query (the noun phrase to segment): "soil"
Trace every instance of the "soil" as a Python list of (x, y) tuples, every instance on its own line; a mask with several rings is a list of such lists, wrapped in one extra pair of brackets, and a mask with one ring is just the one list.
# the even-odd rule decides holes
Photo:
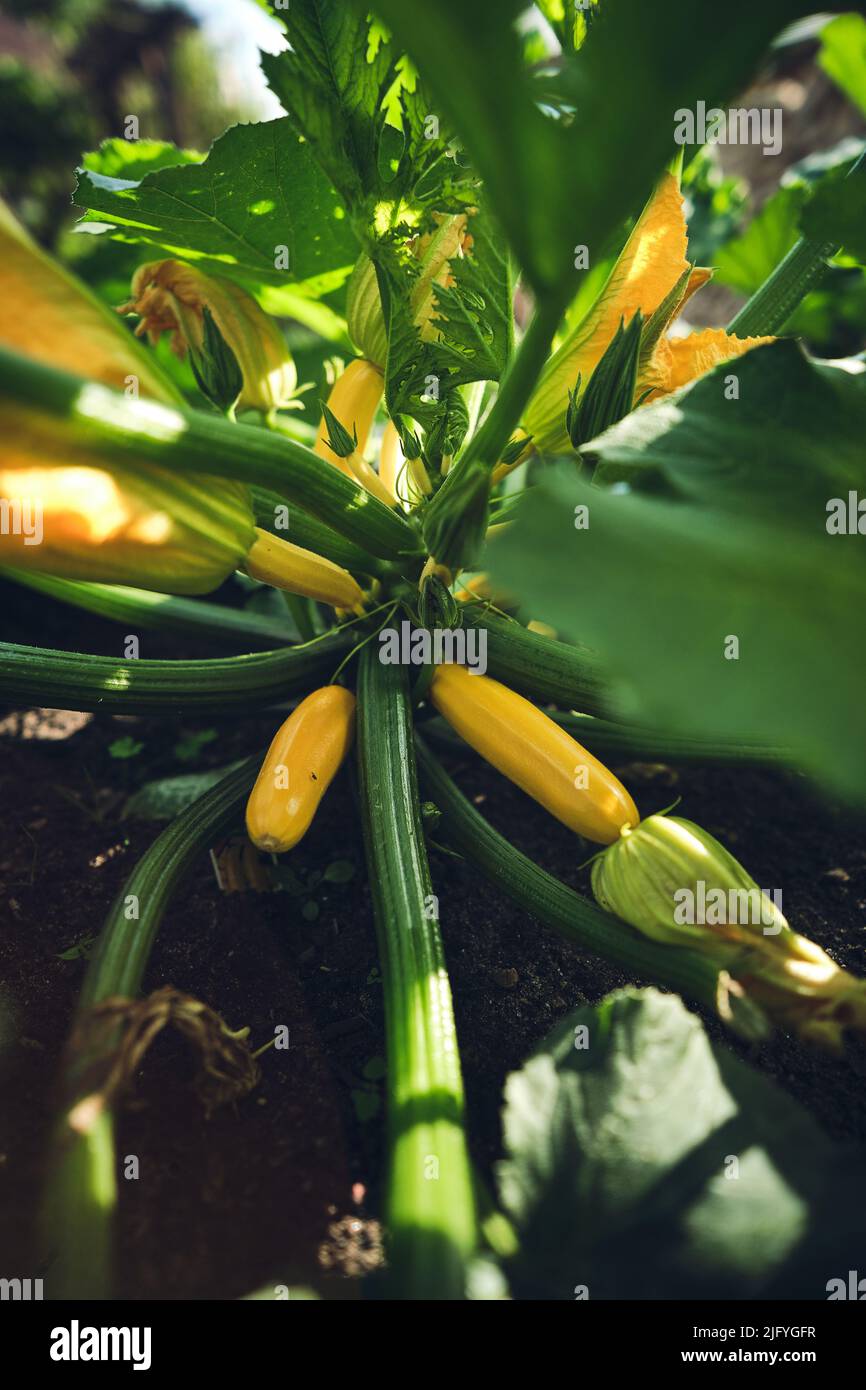
[[(119, 1118), (118, 1153), (139, 1157), (140, 1178), (120, 1183), (118, 1294), (124, 1298), (232, 1299), (273, 1283), (313, 1283), (329, 1297), (356, 1297), (360, 1274), (381, 1264), (382, 996), (361, 843), (348, 780), (342, 773), (291, 865), (303, 880), (339, 861), (345, 883), (322, 878), (307, 895), (219, 891), (210, 862), (204, 856), (167, 912), (144, 983), (147, 992), (168, 983), (209, 1003), (234, 1028), (249, 1026), (254, 1049), (269, 1043), (280, 1023), (289, 1027), (289, 1050), (262, 1052), (260, 1084), (246, 1098), (206, 1116), (193, 1091), (194, 1066), (183, 1042), (168, 1032), (153, 1045)], [(275, 729), (273, 714), (228, 721), (87, 716), (52, 710), (0, 713), (0, 793), (5, 810), (0, 848), (0, 1236), (5, 1275), (34, 1273), (36, 1212), (61, 1050), (86, 966), (86, 953), (127, 873), (161, 826), (120, 816), (128, 793), (151, 778), (217, 766), (262, 747)], [(500, 1108), (503, 1083), (564, 1013), (633, 981), (555, 937), (493, 889), (462, 861), (433, 849), (430, 855), (457, 1012), (473, 1158), (487, 1178), (501, 1152)], [(645, 814), (683, 797), (682, 810), (730, 845), (761, 884), (783, 884), (786, 916), (855, 973), (866, 976), (866, 845), (862, 824), (821, 799), (803, 778), (773, 771), (635, 764), (618, 766)], [(840, 1140), (866, 1139), (866, 1051), (855, 1047), (843, 1063), (782, 1035), (760, 1048), (735, 1047), (792, 1094)], [(586, 890), (588, 848), (469, 752), (446, 757), (448, 768), (486, 816), (524, 851), (570, 885)], [(5, 585), (0, 587), (4, 639), (110, 654), (121, 651), (118, 627)], [(192, 763), (180, 763), (173, 751), (182, 735), (217, 729)], [(177, 646), (145, 633), (142, 656), (206, 655)], [(113, 758), (108, 747), (128, 735), (144, 745), (131, 759)]]

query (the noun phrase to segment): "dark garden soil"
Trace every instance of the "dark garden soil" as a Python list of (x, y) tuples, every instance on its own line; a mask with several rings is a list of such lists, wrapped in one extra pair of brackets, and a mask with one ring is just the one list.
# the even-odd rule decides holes
[[(119, 1294), (129, 1298), (234, 1298), (267, 1284), (313, 1282), (330, 1296), (353, 1297), (357, 1274), (380, 1264), (382, 994), (360, 838), (348, 778), (342, 773), (292, 864), (302, 879), (336, 861), (355, 865), (349, 882), (320, 881), (308, 896), (219, 892), (209, 860), (201, 860), (168, 912), (145, 979), (148, 991), (169, 983), (208, 1002), (235, 1028), (249, 1026), (254, 1049), (271, 1041), (278, 1023), (290, 1029), (290, 1049), (262, 1053), (260, 1085), (244, 1099), (206, 1117), (193, 1091), (194, 1063), (181, 1039), (166, 1033), (155, 1044), (121, 1113), (118, 1154), (139, 1157), (140, 1178), (121, 1182)], [(264, 744), (275, 729), (273, 714), (234, 720), (164, 720), (17, 711), (0, 715), (3, 824), (0, 846), (0, 1243), (3, 1274), (34, 1275), (34, 1221), (61, 1049), (86, 966), (86, 952), (124, 878), (161, 827), (119, 816), (127, 795), (145, 780), (223, 764)], [(457, 1011), (473, 1156), (487, 1176), (500, 1153), (499, 1112), (503, 1081), (568, 1010), (632, 981), (557, 939), (455, 858), (434, 850), (431, 857)], [(645, 814), (683, 796), (682, 810), (730, 845), (762, 885), (783, 885), (786, 916), (854, 972), (866, 976), (866, 844), (862, 825), (817, 798), (804, 779), (768, 771), (631, 764), (617, 767)], [(866, 1050), (855, 1048), (843, 1063), (782, 1037), (747, 1054), (842, 1140), (866, 1138)], [(450, 770), (493, 823), (555, 875), (585, 890), (588, 874), (578, 866), (592, 851), (469, 753), (447, 758)], [(117, 655), (119, 628), (2, 586), (5, 638)], [(179, 763), (173, 751), (182, 735), (218, 729), (192, 764)], [(145, 633), (142, 656), (208, 655), (170, 646)], [(127, 734), (145, 745), (134, 759), (113, 759), (108, 745)]]

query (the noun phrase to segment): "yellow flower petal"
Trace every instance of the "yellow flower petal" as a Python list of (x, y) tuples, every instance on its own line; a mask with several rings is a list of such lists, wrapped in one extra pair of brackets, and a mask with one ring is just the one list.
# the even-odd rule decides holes
[(685, 294), (678, 308), (679, 313), (694, 294), (712, 280), (715, 273), (714, 268), (699, 267), (695, 266), (692, 270), (688, 281)]
[(705, 329), (678, 340), (664, 340), (658, 344), (649, 368), (638, 388), (638, 394), (649, 388), (653, 391), (650, 400), (671, 392), (709, 371), (720, 363), (733, 359), (758, 346), (774, 341), (772, 337), (739, 338), (720, 329)]
[(660, 180), (613, 269), (601, 295), (579, 326), (569, 335), (547, 364), (523, 420), (536, 448), (548, 450), (570, 447), (565, 425), (568, 396), (580, 373), (584, 387), (623, 319), (628, 322), (638, 310), (648, 318), (667, 297), (689, 266), (686, 256), (687, 233), (682, 196), (676, 178), (667, 172)]
[(0, 201), (0, 341), (6, 346), (40, 361), (123, 391), (134, 377), (139, 395), (170, 402), (180, 399), (176, 391), (110, 311), (91, 295), (89, 290), (41, 251)]

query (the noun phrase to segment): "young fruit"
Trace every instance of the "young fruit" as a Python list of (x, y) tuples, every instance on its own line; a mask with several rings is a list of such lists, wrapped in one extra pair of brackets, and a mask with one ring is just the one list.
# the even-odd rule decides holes
[[(365, 359), (359, 358), (350, 362), (335, 382), (328, 396), (327, 405), (332, 414), (356, 442), (356, 452), (362, 456), (366, 446), (373, 420), (384, 390), (384, 378), (381, 370)], [(327, 420), (323, 415), (313, 451), (351, 476), (351, 471), (345, 459), (339, 457), (330, 446)]]
[(428, 696), (439, 712), (478, 753), (573, 830), (591, 840), (608, 845), (617, 839), (624, 825), (637, 826), (640, 817), (632, 798), (615, 776), (534, 704), (493, 679), (472, 674), (460, 665), (437, 665)]
[(393, 492), (364, 458), (364, 450), (384, 386), (382, 373), (368, 361), (356, 358), (344, 371), (335, 383), (324, 407), (314, 451), (368, 491), (387, 507), (393, 507), (397, 500)]
[(343, 687), (331, 685), (313, 692), (302, 701), (279, 729), (270, 746), (247, 804), (246, 827), (251, 840), (259, 849), (280, 853), (290, 850), (301, 840), (311, 824), (323, 796), (351, 748), (355, 724), (355, 696)]
[(244, 561), (244, 568), (251, 577), (278, 588), (344, 609), (359, 611), (363, 605), (364, 595), (358, 583), (348, 571), (317, 553), (301, 548), (256, 526), (254, 542)]

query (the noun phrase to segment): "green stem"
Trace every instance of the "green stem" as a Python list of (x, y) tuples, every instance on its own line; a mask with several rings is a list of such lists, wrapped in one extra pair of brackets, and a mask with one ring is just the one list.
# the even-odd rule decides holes
[[(233, 824), (259, 770), (263, 755), (257, 754), (247, 758), (176, 817), (155, 840), (136, 865), (112, 905), (87, 971), (78, 1006), (79, 1014), (115, 993), (128, 997), (137, 996), (152, 946), (170, 899), (196, 858)], [(137, 916), (128, 916), (132, 898)]]
[(307, 600), (299, 595), (283, 590), (281, 593), (288, 612), (291, 616), (303, 640), (310, 641), (317, 637)]
[[(691, 738), (661, 730), (619, 724), (602, 718), (550, 711), (551, 718), (596, 755), (621, 755), (629, 758), (685, 762), (764, 765), (791, 762), (792, 756), (788, 749), (756, 743), (734, 743), (719, 739)], [(425, 722), (425, 734), (438, 745), (465, 750), (466, 745), (444, 720), (437, 716)]]
[(728, 324), (727, 332), (742, 338), (778, 334), (806, 294), (818, 286), (828, 271), (828, 261), (839, 248), (834, 242), (818, 242), (804, 236), (795, 245), (766, 280)]
[(570, 644), (530, 631), (519, 622), (501, 615), (484, 604), (465, 604), (464, 627), (474, 626), (486, 634), (486, 650), (488, 673), (525, 695), (593, 714), (603, 713), (609, 704), (603, 667), (597, 655), (589, 649), (575, 644)]
[[(777, 334), (781, 331), (803, 298), (822, 281), (828, 269), (828, 262), (841, 249), (837, 241), (820, 241), (805, 236), (800, 238), (771, 274), (729, 323), (727, 331), (741, 337)], [(866, 174), (866, 152), (853, 163), (846, 177), (861, 180)]]
[(229, 608), (215, 603), (186, 599), (146, 590), (58, 578), (38, 572), (0, 567), (1, 576), (62, 602), (116, 621), (130, 624), (130, 631), (153, 630), (234, 646), (243, 642), (255, 647), (273, 647), (292, 640), (285, 625), (261, 614)]
[(550, 351), (551, 343), (562, 315), (563, 305), (559, 294), (551, 294), (539, 302), (525, 334), (502, 379), (495, 402), (480, 429), (475, 433), (447, 476), (441, 491), (458, 486), (458, 480), (477, 459), (493, 470), (520, 419)]
[[(43, 1205), (43, 1240), (50, 1259), (45, 1288), (50, 1299), (104, 1299), (111, 1296), (112, 1236), (117, 1197), (112, 1113), (102, 1105), (73, 1109), (90, 1091), (94, 1078), (106, 1062), (105, 1043), (67, 1056), (64, 1071), (64, 1112), (54, 1135), (54, 1157)], [(113, 996), (134, 997), (139, 991), (151, 949), (172, 895), (199, 855), (233, 824), (256, 775), (261, 760), (259, 755), (248, 759), (186, 809), (156, 839), (132, 871), (111, 908), (87, 970), (75, 1017), (79, 1023), (92, 1007)]]
[(754, 1036), (763, 1020), (736, 998), (725, 998), (725, 979), (718, 967), (700, 953), (649, 941), (617, 918), (605, 912), (550, 875), (514, 847), (487, 822), (465, 798), (429, 750), (417, 739), (418, 765), (425, 793), (433, 800), (443, 817), (437, 833), (526, 911), (580, 949), (588, 951), (624, 969), (632, 979), (647, 980), (680, 993), (717, 1016), (721, 1006), (732, 1011), (725, 1020), (740, 1032)]
[(393, 1297), (412, 1299), (458, 1299), (464, 1296), (466, 1265), (477, 1239), (473, 1185), (463, 1125), (463, 1090), (451, 996), (425, 848), (415, 774), (410, 695), (405, 667), (380, 663), (377, 649), (367, 646), (360, 659), (358, 689), (358, 760), (365, 844), (384, 987), (388, 1072), (388, 1117), (390, 1156), (386, 1203), (390, 1242), (390, 1284)]
[(157, 660), (112, 658), (0, 643), (0, 700), (15, 707), (30, 705), (118, 714), (192, 714), (203, 712), (215, 714), (270, 707), (330, 676), (335, 664), (351, 647), (352, 638), (337, 631), (304, 645), (269, 652), (193, 660)]
[(217, 415), (125, 397), (119, 393), (0, 348), (0, 411), (7, 426), (22, 424), (31, 452), (44, 447), (47, 456), (74, 463), (93, 463), (101, 458), (108, 468), (133, 469), (144, 464), (158, 465), (170, 471), (222, 477), (273, 490), (374, 555), (391, 559), (420, 553), (420, 540), (408, 522), (304, 446), (282, 435), (242, 423), (234, 424)]
[(282, 538), (331, 560), (356, 575), (382, 576), (392, 573), (394, 568), (388, 562), (374, 556), (296, 506), (289, 508), (288, 527), (277, 526), (276, 519), (279, 514), (276, 508), (285, 507), (284, 499), (275, 492), (251, 486), (250, 494), (256, 525)]

